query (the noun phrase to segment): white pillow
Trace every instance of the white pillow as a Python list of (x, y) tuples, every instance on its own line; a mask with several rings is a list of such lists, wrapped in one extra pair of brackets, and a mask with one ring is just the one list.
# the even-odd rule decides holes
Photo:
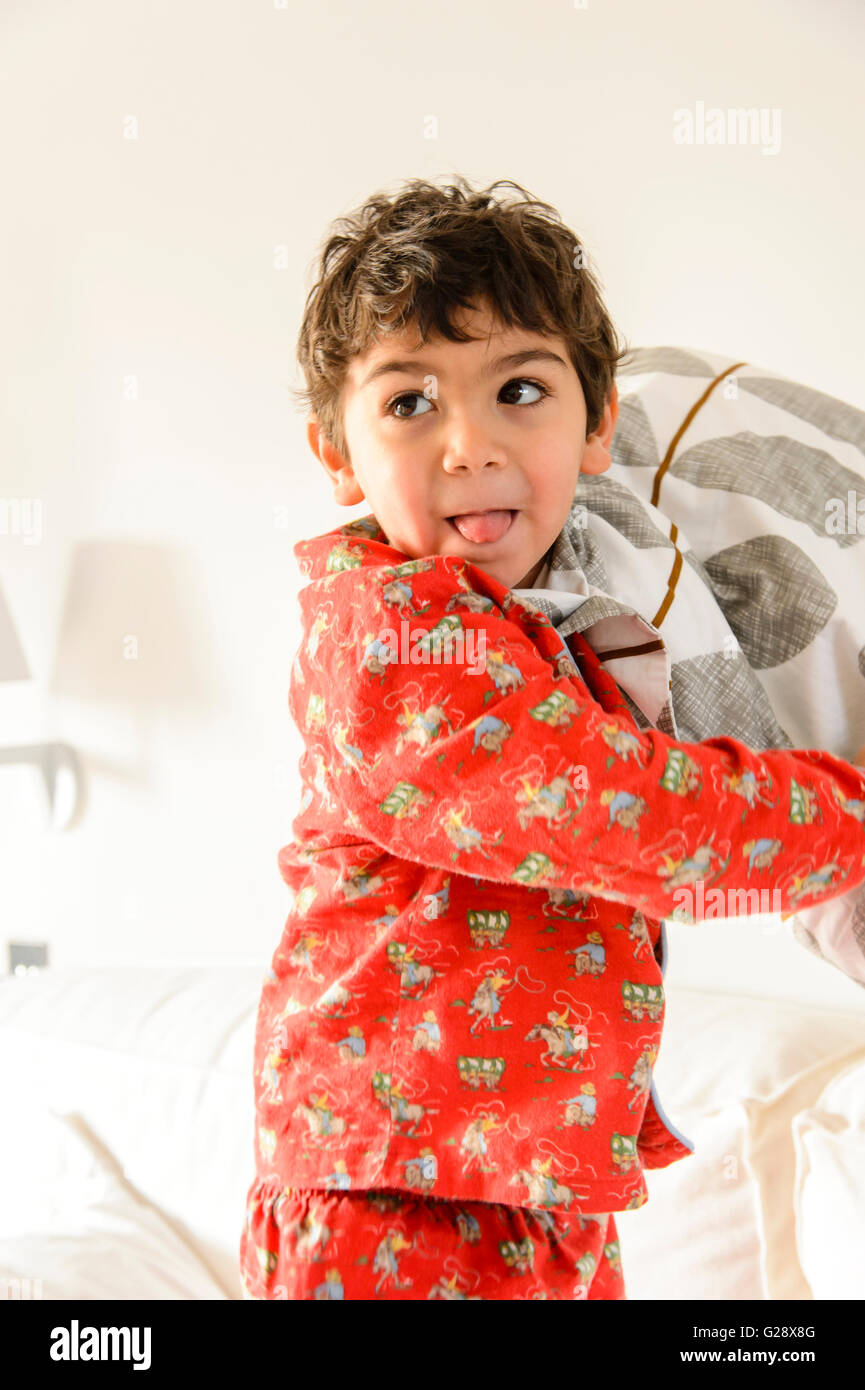
[(665, 1169), (649, 1170), (645, 1175), (650, 1200), (638, 1210), (615, 1213), (627, 1300), (759, 1300), (764, 1298), (758, 1230), (758, 1190), (743, 1162), (747, 1125), (744, 1106), (734, 1103), (707, 1114), (677, 1108), (675, 1120), (695, 1146), (695, 1154)]
[(7, 1132), (26, 1137), (26, 1143), (4, 1144), (0, 1190), (0, 1282), (8, 1297), (15, 1288), (44, 1299), (93, 1300), (181, 1300), (224, 1299), (226, 1295), (198, 1257), (153, 1207), (138, 1198), (122, 1177), (116, 1164), (99, 1150), (79, 1116), (55, 1114), (22, 1104), (13, 1115), (6, 1114)]
[(828, 1084), (814, 1106), (797, 1116), (792, 1127), (796, 1151), (795, 1206), (800, 1264), (816, 1299), (861, 1300), (865, 1297), (865, 1054)]
[(865, 1058), (865, 1046), (827, 1058), (803, 1070), (766, 1099), (748, 1098), (745, 1102), (748, 1124), (745, 1158), (758, 1186), (759, 1231), (766, 1298), (774, 1300), (810, 1299), (816, 1296), (799, 1259), (795, 1214), (796, 1154), (794, 1126), (800, 1113), (817, 1102), (824, 1089), (853, 1059)]
[(239, 1299), (238, 1252), (248, 1186), (254, 1174), (253, 1046), (255, 1017), (263, 970), (216, 967), (199, 969), (71, 966), (48, 969), (30, 977), (0, 979), (0, 1107), (7, 1133), (26, 1134), (10, 1121), (18, 1106), (30, 1101), (44, 1110), (81, 1115), (95, 1141), (117, 1158), (132, 1189), (159, 1209), (220, 1282), (222, 1298)]
[[(865, 502), (865, 411), (766, 368), (748, 362), (709, 390), (741, 357), (677, 347), (634, 348), (618, 370), (619, 414), (607, 473), (580, 477), (578, 496), (587, 504), (616, 484), (651, 502), (657, 485), (657, 510), (687, 538), (686, 563), (698, 559), (731, 604), (731, 625), (794, 748), (823, 748), (850, 759), (865, 740), (865, 545), (858, 527)], [(777, 588), (770, 582), (771, 611), (766, 612), (754, 584), (764, 538), (788, 583)], [(675, 440), (675, 450), (662, 477), (658, 468)], [(809, 590), (806, 607), (798, 600), (802, 589)]]
[(654, 1074), (658, 1095), (670, 1121), (695, 1145), (695, 1154), (668, 1168), (646, 1172), (649, 1201), (636, 1211), (616, 1213), (627, 1297), (632, 1300), (811, 1298), (810, 1290), (797, 1263), (792, 1195), (795, 1158), (791, 1128), (794, 1111), (818, 1096), (822, 1086), (863, 1038), (863, 1019), (859, 1015), (732, 995), (674, 988), (668, 992), (665, 1029)]
[[(824, 750), (851, 760), (865, 739), (865, 414), (840, 399), (734, 356), (678, 347), (633, 348), (618, 370), (619, 414), (605, 474), (581, 476), (576, 496), (587, 508), (603, 554), (610, 526), (629, 552), (624, 576), (650, 574), (670, 584), (662, 604), (662, 632), (670, 649), (674, 706), (681, 738), (698, 739), (710, 731), (735, 736), (753, 748), (784, 746)], [(865, 889), (858, 887), (845, 897), (792, 912), (793, 939), (865, 988)], [(695, 631), (689, 592), (706, 601), (705, 586), (720, 626), (684, 641), (684, 633)], [(750, 694), (740, 709), (735, 697), (726, 711), (718, 691), (736, 688), (743, 679)], [(604, 566), (597, 557), (591, 580), (606, 588)], [(661, 602), (665, 584), (654, 583), (655, 603)], [(713, 691), (708, 718), (703, 686)], [(635, 602), (626, 580), (621, 596)], [(629, 504), (635, 496), (644, 504), (643, 512)], [(727, 649), (734, 636), (740, 652)]]

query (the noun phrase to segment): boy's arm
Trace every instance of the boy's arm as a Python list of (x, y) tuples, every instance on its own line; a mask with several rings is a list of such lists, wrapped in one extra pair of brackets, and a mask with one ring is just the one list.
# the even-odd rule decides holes
[[(550, 624), (538, 622), (534, 641), (502, 612), (509, 590), (478, 568), (453, 556), (435, 556), (393, 569), (375, 568), (334, 575), (324, 585), (331, 625), (319, 635), (314, 657), (303, 643), (296, 659), (301, 679), (292, 678), (291, 711), (309, 743), (337, 773), (336, 787), (351, 829), (404, 859), (490, 880), (582, 891), (629, 904), (656, 919), (684, 906), (694, 919), (793, 910), (836, 897), (865, 880), (865, 828), (844, 805), (865, 799), (865, 772), (821, 750), (753, 751), (732, 737), (687, 744), (604, 711), (578, 673), (557, 675), (554, 656), (562, 642)], [(382, 645), (399, 648), (401, 618), (415, 635), (433, 629), (449, 613), (475, 638), (474, 656), (485, 646), (485, 668), (472, 675), (470, 664), (379, 663)], [(315, 621), (310, 585), (299, 594), (308, 632)], [(759, 889), (780, 889), (770, 909), (759, 902)], [(485, 611), (476, 611), (478, 594), (488, 601)], [(322, 696), (311, 715), (310, 692)]]
[[(865, 885), (859, 885), (827, 903), (796, 909), (794, 914), (793, 933), (799, 942), (865, 988)], [(855, 755), (851, 761), (865, 772), (865, 745)]]
[(793, 935), (798, 942), (841, 971), (859, 985), (865, 987), (865, 887), (861, 884), (829, 901), (802, 908), (796, 908), (793, 913)]

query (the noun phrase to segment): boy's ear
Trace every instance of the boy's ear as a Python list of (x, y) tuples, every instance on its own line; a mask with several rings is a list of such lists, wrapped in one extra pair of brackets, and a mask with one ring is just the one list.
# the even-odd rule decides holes
[(312, 413), (307, 420), (307, 437), (310, 447), (323, 466), (332, 484), (334, 499), (338, 504), (349, 506), (355, 505), (364, 500), (364, 494), (351, 466), (324, 434), (316, 417)]
[(581, 471), (594, 474), (605, 471), (610, 465), (611, 460), (609, 450), (613, 437), (618, 415), (618, 396), (616, 384), (614, 382), (605, 405), (604, 413), (596, 430), (588, 438), (580, 467)]

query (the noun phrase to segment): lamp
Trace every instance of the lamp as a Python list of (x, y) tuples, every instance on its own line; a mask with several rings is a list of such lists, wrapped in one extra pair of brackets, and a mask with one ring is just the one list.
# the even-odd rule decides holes
[[(49, 742), (14, 747), (0, 748), (0, 765), (13, 764), (32, 764), (39, 768), (45, 784), (49, 824), (56, 829), (64, 829), (74, 817), (78, 804), (81, 781), (81, 768), (76, 754), (70, 745), (60, 742)], [(0, 586), (0, 682), (30, 679), (30, 670), (10, 611)]]
[(0, 681), (30, 679), (30, 674), (25, 655), (1, 587), (0, 590)]

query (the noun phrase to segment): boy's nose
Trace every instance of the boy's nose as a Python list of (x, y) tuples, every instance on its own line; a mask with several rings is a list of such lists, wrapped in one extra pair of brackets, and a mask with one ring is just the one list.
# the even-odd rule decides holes
[(488, 437), (484, 438), (477, 436), (471, 439), (463, 437), (456, 441), (449, 442), (444, 451), (441, 465), (449, 472), (465, 471), (475, 473), (489, 467), (494, 469), (503, 467), (507, 459), (504, 450)]
[(501, 466), (506, 461), (506, 451), (501, 441), (496, 438), (494, 431), (474, 414), (467, 411), (456, 412), (448, 422), (445, 432), (442, 465), (449, 471), (465, 470), (476, 473), (489, 465), (494, 467)]

